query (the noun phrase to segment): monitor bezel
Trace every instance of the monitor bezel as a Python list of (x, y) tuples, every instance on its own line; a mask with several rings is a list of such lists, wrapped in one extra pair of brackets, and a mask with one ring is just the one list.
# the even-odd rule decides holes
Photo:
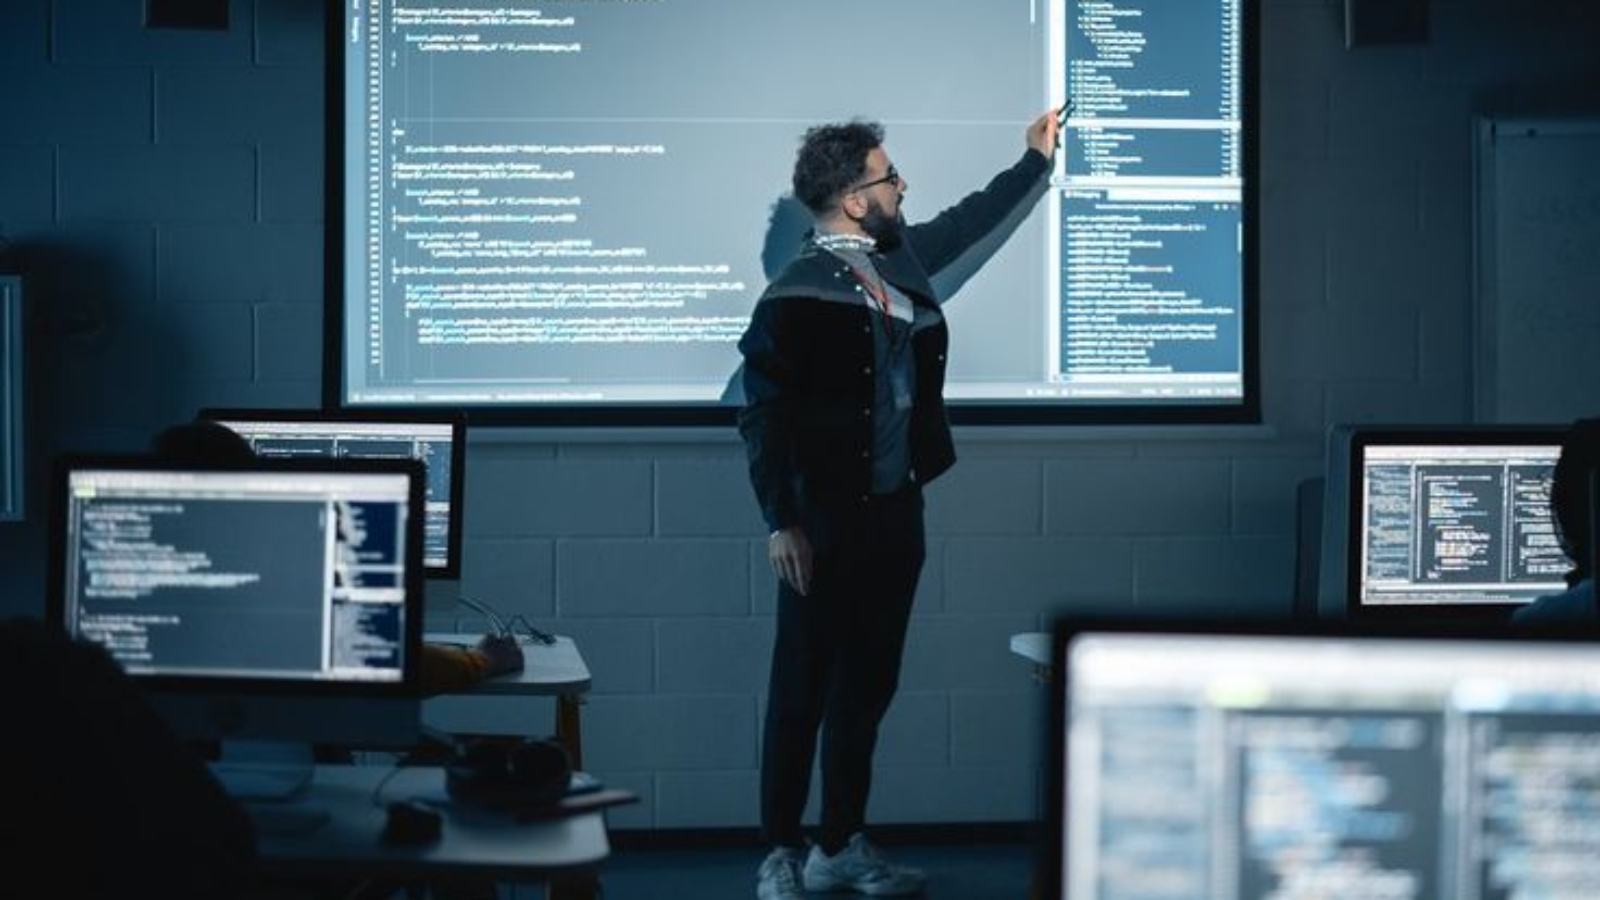
[[(372, 701), (388, 701), (417, 707), (415, 734), (419, 733), (425, 600), (421, 560), (422, 514), (405, 518), (405, 563), (401, 678), (391, 682), (347, 680), (306, 680), (208, 675), (160, 675), (132, 672), (127, 674), (166, 716), (183, 715), (184, 727), (173, 726), (187, 739), (254, 737), (254, 724), (243, 726), (225, 721), (210, 721), (217, 710), (231, 709), (234, 703), (268, 703), (271, 727), (293, 720), (295, 706), (311, 699), (332, 705), (345, 705), (356, 715)], [(63, 454), (55, 460), (51, 481), (50, 543), (45, 614), (47, 623), (74, 636), (67, 618), (65, 590), (68, 550), (65, 538), (69, 505), (68, 488), (72, 472), (89, 470), (132, 472), (364, 473), (407, 476), (409, 510), (423, 510), (424, 466), (412, 459), (266, 459), (243, 462), (175, 462), (150, 455)], [(344, 741), (345, 732), (333, 725), (316, 740)], [(405, 746), (409, 743), (399, 735), (381, 740), (384, 745)], [(347, 736), (358, 739), (363, 732), (354, 725)], [(233, 728), (246, 727), (250, 732), (240, 734)]]
[(1333, 562), (1341, 566), (1345, 576), (1344, 595), (1345, 616), (1352, 619), (1487, 622), (1504, 623), (1524, 602), (1486, 603), (1365, 604), (1361, 601), (1362, 505), (1365, 483), (1365, 456), (1368, 447), (1411, 445), (1468, 446), (1549, 446), (1559, 449), (1565, 430), (1561, 425), (1524, 424), (1485, 424), (1469, 425), (1424, 426), (1420, 425), (1357, 427), (1350, 433), (1343, 509), (1344, 559)]
[(222, 423), (229, 421), (324, 424), (395, 424), (448, 425), (451, 430), (451, 460), (449, 478), (450, 521), (446, 539), (447, 562), (444, 566), (424, 565), (426, 578), (438, 580), (458, 580), (461, 576), (461, 558), (464, 541), (464, 487), (467, 419), (464, 413), (441, 410), (403, 409), (353, 409), (331, 410), (320, 408), (297, 409), (288, 408), (205, 407), (196, 412), (196, 418)]
[(1329, 619), (1301, 620), (1262, 616), (1226, 620), (1177, 615), (1136, 618), (1123, 615), (1058, 615), (1050, 624), (1047, 735), (1044, 764), (1045, 812), (1044, 844), (1038, 855), (1037, 889), (1043, 900), (1064, 900), (1067, 795), (1066, 774), (1068, 763), (1067, 729), (1069, 725), (1067, 649), (1076, 637), (1091, 634), (1135, 636), (1212, 636), (1216, 637), (1398, 639), (1434, 642), (1461, 641), (1489, 644), (1545, 643), (1550, 644), (1594, 644), (1598, 633), (1567, 628), (1513, 628), (1479, 619), (1443, 620), (1423, 630), (1401, 619)]
[(1592, 469), (1589, 474), (1589, 516), (1590, 528), (1587, 552), (1589, 561), (1589, 576), (1592, 583), (1600, 571), (1600, 469)]

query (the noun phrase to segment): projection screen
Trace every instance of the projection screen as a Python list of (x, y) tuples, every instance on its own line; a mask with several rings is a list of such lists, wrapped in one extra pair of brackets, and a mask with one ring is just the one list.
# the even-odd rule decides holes
[(540, 0), (344, 0), (331, 6), (326, 398), (329, 407), (444, 407), (466, 410), (475, 423), (642, 425), (728, 423), (741, 400), (737, 341), (765, 284), (797, 251), (811, 219), (788, 192), (794, 153), (806, 127), (861, 117), (886, 125), (886, 148), (906, 179), (905, 216), (914, 224), (954, 203), (1021, 156), (1026, 125), (1046, 109), (1074, 102), (1054, 171), (1036, 203), (935, 279), (952, 333), (946, 394), (956, 423), (1247, 422), (1258, 419), (1255, 252), (1253, 0)]

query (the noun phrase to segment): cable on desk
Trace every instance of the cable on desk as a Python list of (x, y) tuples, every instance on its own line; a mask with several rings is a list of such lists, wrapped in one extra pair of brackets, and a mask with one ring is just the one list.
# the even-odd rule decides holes
[(556, 644), (556, 637), (552, 634), (537, 628), (530, 623), (521, 614), (517, 614), (508, 622), (512, 627), (521, 626), (525, 631), (530, 640), (546, 646), (550, 646)]
[(498, 635), (509, 637), (517, 637), (519, 627), (530, 641), (547, 646), (555, 645), (556, 640), (555, 636), (534, 626), (520, 613), (507, 618), (484, 601), (463, 595), (457, 597), (458, 602), (483, 616)]
[(379, 780), (372, 790), (371, 801), (374, 806), (383, 806), (382, 793), (387, 784), (403, 769), (410, 765), (402, 758), (393, 764), (389, 771)]

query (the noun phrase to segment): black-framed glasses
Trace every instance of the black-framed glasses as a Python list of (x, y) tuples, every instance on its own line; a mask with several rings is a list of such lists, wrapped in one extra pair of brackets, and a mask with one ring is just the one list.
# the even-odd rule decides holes
[(860, 184), (850, 189), (847, 193), (856, 193), (880, 184), (898, 184), (900, 177), (895, 166), (891, 164), (883, 177)]

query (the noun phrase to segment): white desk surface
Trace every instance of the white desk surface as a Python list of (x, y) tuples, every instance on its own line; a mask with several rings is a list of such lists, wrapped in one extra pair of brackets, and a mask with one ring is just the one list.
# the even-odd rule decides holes
[(1051, 650), (1051, 635), (1046, 632), (1017, 633), (1011, 636), (1009, 645), (1012, 652), (1028, 659), (1040, 665), (1047, 666), (1051, 664), (1050, 654)]
[[(281, 833), (269, 827), (259, 837), (260, 865), (270, 872), (288, 874), (332, 874), (338, 872), (400, 878), (453, 874), (471, 874), (509, 881), (543, 881), (555, 875), (592, 870), (611, 852), (602, 811), (547, 821), (520, 823), (509, 816), (452, 802), (445, 791), (443, 770), (436, 767), (403, 768), (394, 774), (374, 800), (374, 787), (394, 770), (387, 766), (319, 766), (307, 792), (287, 804), (325, 810), (329, 819), (313, 828)], [(388, 802), (405, 799), (424, 800), (444, 815), (440, 841), (413, 847), (391, 845), (381, 842)]]
[[(547, 645), (526, 639), (518, 640), (524, 655), (524, 669), (499, 675), (473, 686), (466, 695), (567, 695), (587, 692), (591, 683), (591, 674), (571, 637), (557, 636), (555, 644)], [(425, 632), (424, 642), (473, 646), (482, 637), (482, 633)]]

